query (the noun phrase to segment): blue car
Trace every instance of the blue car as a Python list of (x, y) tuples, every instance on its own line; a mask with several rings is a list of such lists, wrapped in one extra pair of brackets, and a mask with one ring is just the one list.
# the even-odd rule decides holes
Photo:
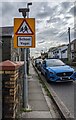
[(61, 61), (62, 60), (56, 59), (46, 59), (44, 60), (43, 61), (41, 67), (41, 74), (43, 74), (46, 78), (48, 82), (50, 81), (59, 82), (62, 81), (60, 82), (72, 81), (76, 80), (76, 73), (73, 68), (72, 68)]

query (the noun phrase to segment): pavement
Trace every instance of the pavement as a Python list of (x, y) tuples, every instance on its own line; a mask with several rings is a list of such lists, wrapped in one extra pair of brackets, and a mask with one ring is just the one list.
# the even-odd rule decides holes
[(0, 120), (2, 119), (2, 76), (0, 74)]
[(42, 88), (41, 84), (40, 84), (38, 76), (33, 67), (31, 63), (30, 64), (30, 68), (29, 73), (30, 75), (28, 77), (28, 104), (30, 105), (31, 109), (31, 111), (29, 112), (23, 112), (22, 114), (22, 118), (52, 118), (52, 114), (45, 98)]

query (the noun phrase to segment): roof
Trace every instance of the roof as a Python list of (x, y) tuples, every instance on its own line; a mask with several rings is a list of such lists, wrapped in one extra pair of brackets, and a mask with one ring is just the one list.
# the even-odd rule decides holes
[(75, 39), (70, 43), (75, 43), (76, 41), (76, 39)]
[(13, 34), (13, 26), (9, 26), (5, 27), (0, 27), (0, 36), (12, 36)]

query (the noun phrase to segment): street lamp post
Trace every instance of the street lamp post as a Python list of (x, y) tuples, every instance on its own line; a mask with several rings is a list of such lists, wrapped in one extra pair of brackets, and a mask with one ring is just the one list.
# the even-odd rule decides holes
[(69, 61), (71, 65), (71, 46), (70, 35), (70, 27), (68, 27), (68, 31), (69, 39)]
[[(29, 62), (30, 52), (30, 48), (27, 48), (26, 51), (27, 64), (27, 74), (29, 74)], [(32, 2), (28, 3), (27, 4), (27, 9), (29, 9), (29, 6), (32, 5)], [(29, 12), (27, 12), (27, 18), (29, 18)]]
[[(26, 65), (27, 67), (26, 54), (26, 48), (24, 48), (24, 73), (23, 86), (23, 106), (26, 110), (29, 109), (28, 100), (28, 87), (27, 74), (27, 69)], [(29, 8), (19, 8), (19, 13), (20, 11), (25, 19), (26, 17), (26, 12), (29, 12)]]

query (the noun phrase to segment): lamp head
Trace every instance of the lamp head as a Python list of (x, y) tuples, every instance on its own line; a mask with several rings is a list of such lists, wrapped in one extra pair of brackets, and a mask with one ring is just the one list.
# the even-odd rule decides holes
[(26, 16), (26, 12), (29, 12), (29, 8), (19, 8), (19, 12), (22, 12), (23, 17), (25, 18)]

